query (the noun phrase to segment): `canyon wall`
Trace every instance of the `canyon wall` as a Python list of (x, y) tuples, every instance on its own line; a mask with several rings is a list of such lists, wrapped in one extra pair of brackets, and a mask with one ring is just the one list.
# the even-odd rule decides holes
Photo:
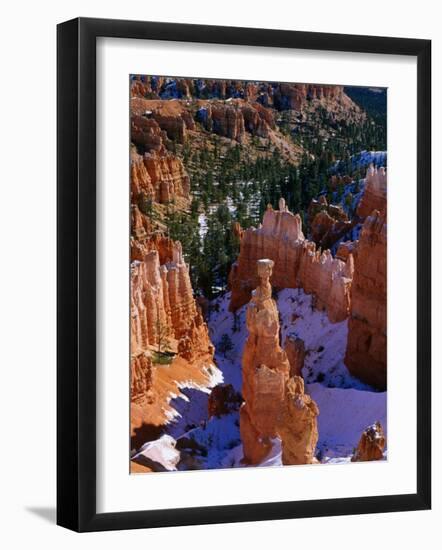
[(359, 117), (363, 117), (364, 113), (346, 94), (343, 86), (333, 85), (293, 83), (260, 82), (235, 80), (196, 79), (167, 77), (145, 76), (136, 76), (132, 78), (131, 89), (132, 97), (140, 99), (203, 99), (218, 99), (222, 100), (241, 99), (262, 104), (280, 110), (290, 109), (300, 111), (313, 101), (321, 102), (325, 107), (333, 107), (340, 106), (347, 111), (351, 111)]
[(131, 105), (131, 140), (134, 145), (131, 150), (131, 202), (140, 206), (148, 201), (160, 204), (166, 204), (173, 200), (182, 202), (184, 207), (190, 202), (190, 181), (181, 159), (167, 149), (170, 139), (179, 140), (179, 133), (184, 141), (184, 120), (179, 114), (175, 116), (175, 112), (171, 115), (158, 115), (157, 119), (143, 113), (150, 113), (146, 106), (150, 102), (134, 99)]
[(385, 169), (383, 167), (377, 168), (371, 165), (367, 171), (365, 183), (365, 189), (357, 208), (356, 213), (360, 218), (365, 218), (370, 215), (375, 210), (379, 211), (379, 212), (385, 219), (387, 215), (387, 178)]
[(269, 138), (276, 126), (273, 112), (258, 103), (248, 103), (241, 99), (232, 99), (229, 103), (199, 100), (196, 115), (197, 120), (203, 124), (204, 128), (217, 134), (240, 142), (244, 141), (247, 132), (256, 136)]
[[(194, 121), (178, 102), (154, 102), (136, 97), (131, 100), (131, 169), (130, 173), (131, 195), (131, 424), (132, 449), (159, 434), (162, 426), (173, 418), (174, 410), (169, 404), (171, 396), (179, 394), (182, 386), (194, 384), (199, 387), (210, 387), (212, 374), (217, 370), (213, 363), (214, 348), (210, 341), (207, 326), (193, 295), (188, 268), (183, 258), (181, 244), (165, 236), (165, 207), (180, 211), (186, 210), (190, 203), (190, 180), (182, 161), (173, 151), (173, 143), (187, 140), (186, 132), (194, 128)], [(146, 93), (153, 93), (155, 84), (150, 82), (151, 92), (146, 89), (149, 83), (140, 81), (136, 85)]]
[(331, 321), (336, 322), (347, 319), (350, 308), (350, 291), (353, 274), (353, 260), (351, 256), (347, 262), (333, 258), (330, 250), (318, 251), (315, 243), (306, 239), (303, 234), (300, 216), (292, 214), (285, 205), (285, 201), (281, 198), (278, 212), (268, 207), (264, 215), (262, 226), (248, 229), (242, 232), (240, 244), (240, 253), (237, 261), (232, 267), (229, 278), (229, 282), (232, 293), (230, 307), (231, 311), (235, 311), (249, 300), (252, 289), (257, 286), (256, 263), (259, 258), (268, 258), (274, 261), (274, 266), (271, 282), (275, 288), (302, 288), (308, 293), (314, 294), (316, 308), (326, 310)]
[(181, 160), (169, 153), (161, 153), (153, 152), (142, 155), (132, 152), (131, 157), (131, 191), (135, 203), (142, 201), (153, 201), (160, 204), (166, 204), (171, 201), (180, 198), (189, 201), (190, 186), (189, 177), (186, 172)]
[[(181, 383), (188, 384), (195, 380), (197, 384), (203, 385), (209, 382), (207, 366), (213, 365), (214, 348), (209, 338), (207, 326), (203, 319), (201, 311), (194, 298), (187, 266), (183, 259), (181, 245), (159, 234), (155, 234), (141, 242), (132, 238), (131, 289), (131, 420), (132, 434), (144, 425), (160, 425), (166, 421), (170, 392), (179, 392), (177, 384)], [(154, 356), (169, 355), (169, 366), (155, 365)], [(166, 368), (167, 374), (162, 373)]]
[(372, 215), (367, 217), (363, 225), (356, 252), (353, 282), (351, 293), (351, 313), (349, 321), (349, 330), (345, 364), (351, 373), (363, 381), (380, 389), (386, 389), (387, 379), (386, 358), (387, 348), (386, 334), (387, 306), (387, 226), (385, 219), (378, 211), (374, 211)]
[(142, 261), (132, 261), (131, 273), (131, 351), (134, 356), (158, 345), (160, 332), (168, 331), (167, 338), (176, 342), (178, 353), (190, 360), (200, 354), (213, 354), (213, 348), (209, 341), (207, 327), (202, 317), (201, 312), (194, 299), (189, 274), (188, 267), (183, 259), (180, 243), (172, 243), (172, 259), (166, 263), (161, 264), (159, 251), (155, 248), (147, 252)]

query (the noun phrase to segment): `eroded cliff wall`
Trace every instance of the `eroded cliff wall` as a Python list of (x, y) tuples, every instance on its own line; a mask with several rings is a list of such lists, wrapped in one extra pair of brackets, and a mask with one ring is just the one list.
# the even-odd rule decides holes
[[(143, 244), (134, 248), (140, 259), (133, 260), (131, 266), (131, 405), (132, 433), (143, 424), (160, 424), (167, 420), (167, 408), (170, 392), (177, 392), (179, 383), (195, 383), (203, 386), (210, 379), (207, 367), (213, 365), (213, 357), (214, 349), (209, 337), (207, 326), (203, 319), (201, 311), (194, 298), (187, 265), (184, 261), (180, 243), (174, 242), (166, 237), (158, 235), (154, 238), (146, 239)], [(156, 365), (154, 357), (165, 353), (171, 354), (171, 364), (167, 366)], [(167, 370), (172, 380), (162, 377), (158, 370)]]
[(356, 253), (353, 282), (351, 292), (351, 311), (345, 364), (351, 373), (363, 381), (380, 389), (385, 389), (387, 384), (387, 334), (386, 330), (387, 314), (387, 225), (385, 219), (378, 211), (374, 211), (364, 222)]
[(274, 266), (271, 282), (275, 288), (302, 288), (308, 293), (314, 294), (317, 308), (326, 310), (331, 321), (336, 322), (347, 319), (350, 308), (350, 291), (353, 274), (353, 261), (351, 257), (345, 262), (333, 257), (329, 250), (317, 251), (315, 243), (306, 239), (303, 234), (300, 216), (287, 211), (284, 200), (281, 199), (278, 212), (269, 207), (264, 215), (262, 226), (248, 229), (242, 232), (238, 261), (232, 267), (229, 279), (232, 295), (230, 307), (233, 312), (249, 301), (252, 289), (257, 286), (256, 261), (261, 258), (268, 258), (274, 261)]

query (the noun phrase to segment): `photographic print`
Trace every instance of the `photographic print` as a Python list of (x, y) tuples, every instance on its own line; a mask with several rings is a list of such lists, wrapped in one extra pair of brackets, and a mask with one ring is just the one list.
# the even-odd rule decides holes
[(130, 313), (130, 471), (134, 474), (213, 469), (335, 464), (387, 460), (387, 88), (305, 83), (223, 80), (157, 75), (130, 75)]

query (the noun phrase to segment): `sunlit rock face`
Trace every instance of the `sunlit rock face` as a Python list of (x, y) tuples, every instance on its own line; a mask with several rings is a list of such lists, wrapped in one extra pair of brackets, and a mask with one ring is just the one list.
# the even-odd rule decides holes
[(360, 218), (365, 218), (370, 215), (375, 210), (379, 211), (382, 217), (386, 218), (387, 214), (387, 177), (385, 169), (383, 167), (379, 168), (373, 167), (372, 164), (367, 171), (365, 187), (363, 195), (358, 205), (356, 213)]
[(282, 443), (282, 464), (287, 465), (310, 464), (317, 463), (315, 453), (318, 437), (317, 417), (319, 413), (318, 407), (314, 400), (304, 392), (304, 382), (302, 378), (298, 376), (294, 376), (287, 381), (285, 388), (284, 402), (281, 415), (278, 421), (277, 431)]
[(243, 382), (242, 393), (245, 401), (240, 410), (240, 426), (241, 438), (243, 443), (244, 461), (249, 464), (258, 464), (268, 453), (272, 447), (272, 440), (276, 435), (276, 424), (283, 403), (285, 383), (289, 376), (290, 365), (286, 354), (279, 344), (279, 328), (278, 311), (275, 303), (271, 296), (272, 290), (269, 281), (272, 272), (273, 260), (262, 259), (257, 262), (257, 275), (259, 282), (257, 287), (247, 308), (246, 322), (249, 333), (244, 349), (242, 363), (243, 373)]
[(349, 321), (349, 329), (345, 363), (350, 372), (359, 379), (382, 390), (387, 388), (387, 336), (386, 332), (387, 312), (387, 225), (385, 219), (378, 211), (374, 211), (372, 215), (367, 217), (364, 223), (357, 248), (354, 270), (354, 275), (351, 293), (351, 315)]
[(271, 280), (272, 285), (277, 288), (302, 288), (308, 293), (315, 294), (315, 307), (326, 310), (331, 321), (338, 322), (347, 318), (350, 310), (350, 291), (353, 274), (353, 258), (346, 262), (334, 258), (329, 250), (321, 251), (316, 249), (316, 244), (303, 236), (301, 217), (289, 212), (282, 198), (277, 212), (269, 207), (264, 215), (262, 226), (248, 229), (242, 232), (240, 244), (240, 252), (237, 262), (233, 264), (229, 279), (232, 294), (230, 306), (231, 311), (235, 311), (249, 300), (251, 291), (257, 284), (256, 263), (259, 258), (268, 258), (275, 262)]
[(131, 101), (131, 141), (137, 147), (131, 150), (131, 203), (139, 205), (149, 200), (163, 205), (176, 198), (190, 201), (190, 181), (181, 159), (166, 149), (171, 139), (184, 143), (186, 132), (186, 116), (181, 114), (179, 105), (164, 112), (160, 109), (151, 111), (151, 102), (137, 98)]
[(167, 203), (173, 199), (180, 198), (190, 201), (190, 184), (188, 175), (181, 160), (170, 153), (152, 151), (142, 156), (132, 151), (131, 160), (131, 186), (132, 202), (139, 205), (141, 201), (153, 201), (162, 204)]
[[(207, 326), (193, 296), (188, 267), (184, 261), (180, 244), (160, 235), (156, 235), (141, 242), (135, 241), (133, 256), (138, 257), (131, 263), (131, 421), (132, 430), (144, 423), (159, 421), (167, 404), (167, 391), (162, 384), (154, 385), (156, 365), (152, 365), (152, 354), (166, 349), (174, 354), (172, 362), (167, 368), (171, 375), (178, 368), (180, 378), (191, 381), (194, 377), (204, 384), (207, 378), (205, 366), (212, 364), (214, 349), (209, 337)], [(154, 415), (151, 410), (158, 409)]]
[(386, 438), (382, 427), (379, 422), (375, 422), (374, 424), (366, 428), (362, 434), (354, 454), (351, 460), (354, 462), (357, 461), (365, 461), (382, 460), (384, 451), (386, 444)]
[(152, 379), (152, 362), (149, 353), (140, 353), (137, 355), (133, 356), (131, 363), (131, 402), (142, 405), (151, 401), (152, 395), (151, 387)]
[(171, 256), (166, 263), (160, 263), (160, 251), (155, 248), (148, 251), (142, 261), (134, 261), (131, 268), (131, 346), (132, 354), (144, 351), (150, 346), (158, 345), (159, 331), (167, 332), (168, 338), (177, 342), (179, 351), (181, 346), (188, 358), (201, 353), (213, 353), (213, 347), (208, 337), (207, 327), (193, 296), (188, 267), (183, 259), (180, 243), (172, 241)]

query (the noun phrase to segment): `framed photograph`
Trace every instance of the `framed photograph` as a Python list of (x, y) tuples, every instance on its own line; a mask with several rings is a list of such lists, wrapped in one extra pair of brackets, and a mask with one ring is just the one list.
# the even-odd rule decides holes
[(430, 84), (431, 44), (429, 40), (81, 18), (58, 25), (58, 500), (57, 523), (76, 532), (430, 509), (431, 504), (430, 209)]

